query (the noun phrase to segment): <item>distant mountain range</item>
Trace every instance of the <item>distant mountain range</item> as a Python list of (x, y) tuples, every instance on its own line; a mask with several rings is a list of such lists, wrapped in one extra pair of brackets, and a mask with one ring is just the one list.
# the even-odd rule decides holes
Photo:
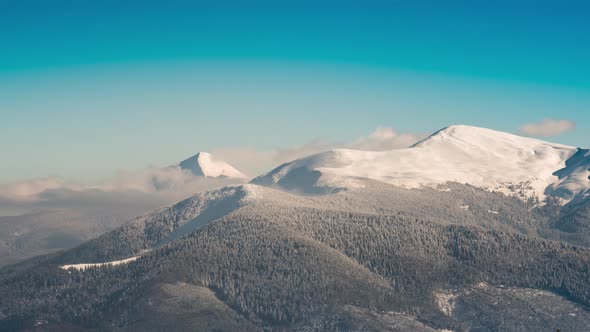
[[(120, 227), (70, 249), (7, 266), (0, 270), (0, 330), (82, 330), (87, 329), (148, 331), (173, 330), (220, 331), (532, 331), (542, 330), (585, 331), (590, 325), (590, 174), (589, 151), (475, 127), (449, 126), (406, 149), (379, 152), (346, 150), (333, 150), (286, 163), (246, 184), (229, 186), (198, 193), (178, 203), (135, 218)], [(202, 153), (181, 162), (180, 167), (200, 176), (239, 176), (239, 171)]]

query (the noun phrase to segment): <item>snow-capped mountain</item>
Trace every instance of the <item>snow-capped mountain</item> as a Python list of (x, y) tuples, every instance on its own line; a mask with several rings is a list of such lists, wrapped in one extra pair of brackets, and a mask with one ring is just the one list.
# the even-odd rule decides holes
[(517, 196), (522, 198), (537, 197), (542, 201), (547, 195), (556, 196), (567, 202), (580, 195), (584, 197), (590, 195), (590, 154), (587, 150), (472, 126), (456, 125), (439, 130), (427, 138), (405, 149), (378, 152), (337, 149), (314, 155), (281, 165), (267, 174), (254, 179), (253, 183), (282, 187), (286, 189), (311, 193), (319, 193), (341, 188), (355, 188), (363, 185), (363, 179), (369, 179), (407, 188), (434, 187), (447, 182), (457, 182)]
[[(253, 181), (263, 185), (241, 184), (200, 191), (177, 203), (134, 218), (122, 226), (70, 249), (0, 269), (0, 331), (81, 329), (161, 331), (171, 327), (182, 330), (261, 331), (293, 326), (308, 331), (331, 329), (388, 331), (392, 325), (400, 331), (541, 330), (550, 322), (569, 331), (585, 331), (590, 324), (590, 271), (588, 267), (590, 236), (590, 199), (562, 206), (537, 206), (497, 193), (455, 183), (435, 188), (446, 181), (465, 182), (510, 193), (547, 194), (567, 197), (588, 192), (588, 151), (474, 127), (457, 126), (446, 128), (407, 149), (382, 152), (334, 150), (290, 162)], [(197, 181), (214, 182), (218, 179), (204, 177), (227, 174), (223, 164), (212, 163), (209, 155), (200, 154), (168, 169)], [(330, 195), (304, 195), (268, 187), (272, 186), (317, 193), (338, 188), (361, 188)], [(400, 187), (419, 187), (425, 189), (407, 190)]]
[(179, 163), (180, 168), (184, 170), (189, 170), (194, 176), (216, 177), (239, 178), (246, 178), (248, 177), (224, 161), (217, 159), (209, 153), (205, 152), (199, 152), (193, 156)]

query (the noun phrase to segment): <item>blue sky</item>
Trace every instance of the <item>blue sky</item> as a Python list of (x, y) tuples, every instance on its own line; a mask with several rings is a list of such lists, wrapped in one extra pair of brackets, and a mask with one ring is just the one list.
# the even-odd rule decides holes
[(521, 125), (549, 118), (575, 121), (577, 130), (549, 139), (577, 146), (590, 146), (590, 5), (580, 1), (344, 1), (284, 1), (279, 5), (261, 1), (124, 1), (14, 1), (0, 0), (0, 150), (2, 154), (1, 183), (51, 175), (85, 181), (101, 178), (119, 169), (140, 169), (149, 165), (167, 165), (195, 152), (245, 146), (263, 150), (297, 146), (316, 138), (331, 141), (351, 141), (383, 125), (401, 132), (426, 133), (456, 122), (515, 132)]

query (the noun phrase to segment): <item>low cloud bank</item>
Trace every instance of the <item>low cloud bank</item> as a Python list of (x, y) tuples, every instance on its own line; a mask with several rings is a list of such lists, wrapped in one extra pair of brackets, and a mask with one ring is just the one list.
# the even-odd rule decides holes
[[(14, 215), (42, 209), (64, 208), (94, 210), (98, 213), (134, 205), (136, 209), (145, 206), (146, 210), (173, 203), (198, 192), (228, 185), (244, 183), (245, 180), (222, 178), (210, 178), (195, 176), (188, 171), (175, 166), (161, 168), (151, 168), (141, 171), (122, 171), (96, 185), (85, 185), (70, 183), (54, 178), (47, 178), (0, 185), (0, 215)], [(211, 152), (214, 156), (231, 164), (252, 177), (266, 172), (283, 163), (309, 155), (336, 148), (346, 148), (362, 150), (382, 151), (407, 147), (425, 137), (425, 135), (399, 133), (389, 127), (380, 127), (368, 135), (349, 142), (329, 142), (317, 139), (296, 147), (271, 150), (261, 150), (250, 147), (223, 149)]]
[(69, 183), (53, 178), (39, 179), (12, 184), (0, 185), (0, 215), (16, 215), (33, 211), (60, 208), (83, 210), (106, 214), (114, 209), (125, 209), (125, 206), (134, 207), (133, 211), (145, 206), (146, 211), (163, 205), (167, 205), (183, 199), (198, 192), (227, 185), (242, 183), (245, 181), (223, 178), (213, 178), (197, 177), (177, 167), (170, 167), (160, 169), (154, 168), (136, 173), (132, 172), (121, 172), (99, 185), (87, 186)]

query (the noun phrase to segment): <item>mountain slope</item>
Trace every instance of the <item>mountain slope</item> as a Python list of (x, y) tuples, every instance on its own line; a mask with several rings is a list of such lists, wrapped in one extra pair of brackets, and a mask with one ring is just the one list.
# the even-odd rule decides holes
[[(74, 330), (93, 329), (113, 331), (179, 329), (191, 330), (372, 331), (521, 331), (551, 329), (579, 330), (590, 323), (590, 258), (588, 216), (590, 202), (584, 180), (588, 153), (582, 150), (482, 129), (462, 126), (446, 128), (410, 148), (398, 151), (372, 152), (337, 150), (304, 158), (281, 166), (252, 184), (229, 186), (193, 195), (183, 201), (136, 218), (121, 227), (71, 249), (0, 269), (0, 330)], [(576, 196), (563, 207), (550, 200), (542, 206), (520, 199), (541, 189), (558, 197)], [(270, 187), (276, 186), (296, 191), (331, 194), (306, 196)], [(459, 175), (475, 185), (451, 182)], [(490, 189), (521, 195), (516, 198)]]
[(50, 179), (30, 181), (0, 186), (0, 266), (20, 261), (35, 256), (70, 248), (118, 227), (137, 215), (172, 203), (197, 192), (238, 183), (246, 183), (247, 177), (228, 164), (206, 153), (200, 153), (176, 165), (159, 168), (154, 167), (132, 172), (124, 172), (100, 185), (87, 186), (79, 185), (65, 185), (61, 181)]
[(200, 152), (195, 155), (179, 163), (181, 169), (190, 171), (194, 176), (215, 177), (239, 178), (244, 179), (248, 177), (224, 161), (218, 159), (206, 152)]
[(345, 188), (363, 187), (363, 179), (370, 179), (408, 188), (433, 187), (448, 182), (456, 182), (499, 191), (526, 199), (532, 196), (542, 201), (547, 193), (568, 201), (581, 194), (587, 194), (590, 187), (590, 160), (587, 154), (576, 148), (481, 128), (465, 126), (453, 126), (443, 129), (409, 148), (379, 152), (338, 149), (318, 154), (284, 164), (265, 175), (256, 178), (251, 182), (269, 186), (278, 186), (286, 189), (308, 193), (323, 193)]
[(123, 198), (117, 201), (110, 202), (98, 201), (90, 209), (83, 206), (79, 208), (72, 207), (48, 209), (37, 211), (16, 216), (0, 216), (0, 266), (17, 262), (28, 258), (74, 247), (99, 236), (124, 224), (137, 215), (153, 209), (167, 203), (156, 198), (152, 199), (135, 200)]
[[(328, 195), (303, 197), (252, 184), (225, 188), (195, 195), (177, 204), (136, 219), (127, 225), (71, 250), (0, 270), (0, 330), (22, 330), (38, 323), (57, 330), (72, 326), (108, 330), (154, 330), (166, 322), (191, 330), (208, 326), (212, 329), (231, 330), (237, 325), (249, 330), (268, 329), (314, 331), (373, 330), (404, 331), (467, 330), (472, 327), (500, 327), (515, 331), (546, 328), (548, 319), (566, 327), (583, 326), (590, 318), (590, 314), (584, 306), (590, 304), (590, 251), (586, 248), (540, 239), (534, 231), (549, 223), (522, 201), (464, 185), (450, 184), (445, 191), (430, 189), (403, 189), (375, 182), (365, 188)], [(106, 262), (140, 255), (137, 259), (121, 265), (65, 270), (59, 267), (65, 264)], [(440, 292), (458, 294), (457, 311), (451, 311), (440, 304)], [(551, 292), (546, 301), (538, 303), (528, 289), (541, 289)], [(502, 291), (502, 285), (512, 287), (518, 296)], [(475, 287), (483, 281), (497, 291)], [(504, 301), (501, 309), (492, 305), (496, 298)], [(520, 315), (530, 316), (525, 327), (520, 322)], [(145, 325), (146, 317), (159, 323)], [(513, 308), (508, 316), (502, 308)], [(191, 224), (187, 232), (178, 231)]]

